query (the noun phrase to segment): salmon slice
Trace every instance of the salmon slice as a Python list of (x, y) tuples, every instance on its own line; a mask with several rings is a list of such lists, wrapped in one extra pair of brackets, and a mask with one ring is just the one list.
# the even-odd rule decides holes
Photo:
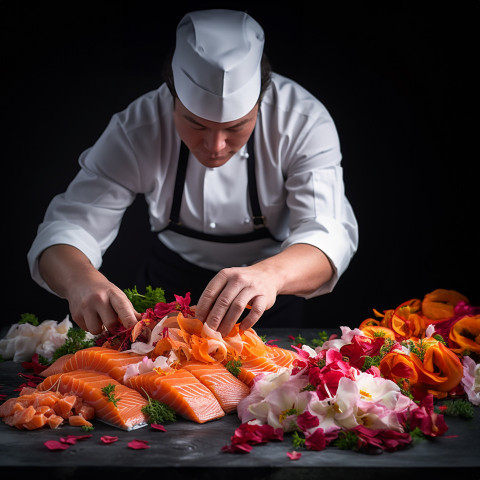
[(47, 377), (58, 373), (62, 373), (63, 372), (63, 368), (65, 364), (74, 354), (66, 354), (60, 357), (43, 371), (39, 373), (39, 376)]
[(204, 385), (213, 393), (225, 413), (230, 413), (236, 410), (239, 401), (247, 396), (250, 392), (250, 388), (226, 369), (221, 363), (207, 363), (196, 361), (190, 361), (182, 365), (182, 368), (187, 370), (191, 373)]
[(93, 370), (99, 373), (107, 374), (118, 382), (123, 383), (123, 378), (128, 365), (140, 362), (145, 356), (131, 352), (120, 352), (112, 349), (101, 347), (90, 347), (76, 352), (72, 357), (67, 360), (63, 367), (63, 372), (68, 372), (76, 370)]
[(272, 361), (277, 365), (281, 367), (290, 367), (294, 360), (298, 359), (299, 357), (297, 353), (291, 350), (286, 349), (279, 347), (271, 346), (267, 346), (267, 358)]
[(208, 421), (222, 417), (225, 414), (212, 392), (205, 386), (191, 373), (184, 369), (179, 369), (172, 373), (164, 374), (159, 374), (155, 371), (146, 373), (131, 377), (127, 380), (126, 384), (139, 392), (145, 393), (151, 398), (170, 406), (179, 415), (187, 419), (200, 423), (204, 423)]
[(84, 427), (82, 426), (89, 427), (93, 427), (92, 423), (87, 420), (81, 415), (73, 415), (69, 417), (69, 425), (74, 426), (79, 426)]
[(263, 357), (259, 357), (255, 358), (252, 358), (248, 360), (242, 360), (242, 364), (240, 368), (240, 372), (238, 378), (250, 388), (253, 384), (254, 378), (258, 375), (263, 373), (267, 374), (276, 372), (281, 368), (271, 360)]
[[(39, 391), (52, 389), (57, 390), (63, 394), (73, 394), (82, 398), (84, 402), (92, 406), (95, 410), (96, 417), (104, 422), (125, 430), (131, 430), (146, 425), (146, 418), (141, 410), (148, 402), (136, 391), (121, 384), (107, 375), (90, 370), (77, 370), (49, 376), (36, 387)], [(113, 397), (119, 400), (116, 405), (108, 399), (101, 389), (109, 385), (114, 385)]]

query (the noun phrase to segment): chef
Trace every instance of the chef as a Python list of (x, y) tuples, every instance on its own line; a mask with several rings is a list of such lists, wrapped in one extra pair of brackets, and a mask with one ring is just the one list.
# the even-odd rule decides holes
[(260, 326), (282, 326), (299, 324), (302, 301), (330, 292), (347, 267), (357, 248), (358, 236), (355, 216), (344, 192), (339, 141), (333, 120), (321, 102), (295, 82), (271, 71), (264, 53), (264, 33), (260, 25), (245, 12), (226, 10), (204, 10), (186, 14), (177, 27), (174, 54), (167, 64), (164, 84), (137, 99), (113, 117), (98, 141), (79, 156), (80, 170), (65, 192), (52, 199), (28, 254), (31, 276), (45, 289), (68, 300), (72, 320), (95, 335), (120, 323), (129, 328), (140, 318), (121, 289), (112, 283), (99, 271), (103, 255), (117, 235), (124, 213), (139, 193), (145, 197), (155, 243), (142, 274), (144, 284), (162, 288), (168, 293), (182, 295), (191, 291), (197, 317), (225, 336), (239, 320), (245, 330), (261, 319)]

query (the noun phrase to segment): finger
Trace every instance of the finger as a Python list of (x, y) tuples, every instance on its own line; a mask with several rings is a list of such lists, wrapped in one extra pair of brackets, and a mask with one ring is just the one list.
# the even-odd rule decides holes
[(113, 309), (116, 313), (120, 322), (125, 328), (129, 328), (134, 326), (137, 322), (137, 317), (138, 313), (134, 309), (131, 303), (125, 295), (114, 292), (110, 292), (109, 297), (110, 303)]
[(117, 313), (109, 303), (105, 303), (99, 307), (98, 314), (104, 327), (111, 333), (115, 333), (115, 332), (121, 324), (119, 321), (119, 317)]
[(103, 325), (102, 321), (100, 317), (95, 310), (85, 310), (84, 317), (85, 327), (84, 329), (94, 335), (99, 335), (103, 330)]
[(256, 296), (250, 303), (250, 311), (248, 315), (244, 318), (240, 324), (240, 329), (244, 331), (254, 326), (263, 314), (265, 311), (267, 306), (265, 297), (261, 296)]
[(231, 331), (234, 326), (240, 318), (245, 310), (247, 303), (252, 297), (253, 292), (249, 289), (245, 289), (240, 292), (237, 296), (231, 303), (231, 304), (217, 329), (223, 336), (227, 336)]
[(207, 285), (200, 298), (197, 304), (195, 309), (196, 317), (203, 322), (206, 320), (209, 313), (216, 301), (220, 293), (225, 287), (227, 283), (227, 279), (225, 275), (220, 271)]

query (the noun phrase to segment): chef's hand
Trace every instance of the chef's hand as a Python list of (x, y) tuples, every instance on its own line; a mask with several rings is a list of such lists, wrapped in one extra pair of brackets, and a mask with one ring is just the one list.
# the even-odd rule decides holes
[(248, 304), (251, 308), (249, 314), (241, 321), (240, 328), (244, 331), (254, 325), (265, 311), (273, 306), (277, 295), (294, 295), (306, 297), (312, 294), (332, 278), (334, 271), (329, 259), (320, 249), (308, 244), (293, 244), (278, 254), (247, 267), (238, 267), (223, 269), (210, 281), (199, 300), (196, 309), (196, 316), (214, 330), (218, 331), (224, 336), (228, 335)]
[(251, 307), (249, 312), (240, 324), (240, 329), (245, 330), (253, 326), (267, 309), (271, 308), (277, 297), (277, 286), (268, 269), (264, 269), (256, 265), (246, 267), (234, 267), (221, 270), (208, 284), (199, 300), (195, 310), (197, 318), (207, 323), (209, 327), (220, 332), (224, 336), (228, 335), (246, 308), (247, 304)]
[(141, 314), (137, 313), (123, 291), (118, 288), (93, 266), (85, 255), (75, 247), (63, 244), (57, 244), (46, 249), (40, 256), (38, 265), (41, 276), (53, 291), (69, 302), (70, 311), (73, 321), (81, 328), (95, 335), (101, 333), (104, 327), (112, 332), (118, 326), (118, 321), (126, 328), (132, 327), (141, 318)]
[(141, 317), (140, 313), (136, 312), (124, 292), (117, 287), (100, 274), (99, 277), (95, 276), (87, 281), (83, 281), (75, 286), (67, 296), (69, 304), (72, 320), (81, 328), (95, 335), (101, 333), (104, 328), (112, 332), (119, 326), (119, 321), (124, 327), (128, 328), (136, 324)]

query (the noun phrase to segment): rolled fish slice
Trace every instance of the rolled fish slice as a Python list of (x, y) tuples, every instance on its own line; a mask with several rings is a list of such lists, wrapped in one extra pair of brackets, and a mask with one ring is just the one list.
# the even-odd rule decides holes
[[(38, 391), (53, 390), (64, 394), (71, 393), (81, 397), (83, 401), (94, 408), (96, 418), (110, 425), (126, 430), (132, 430), (147, 425), (146, 415), (140, 410), (149, 403), (139, 392), (121, 384), (107, 375), (91, 370), (76, 370), (50, 376), (37, 386)], [(116, 405), (106, 397), (102, 389), (109, 385), (114, 385), (113, 395), (117, 400)]]

